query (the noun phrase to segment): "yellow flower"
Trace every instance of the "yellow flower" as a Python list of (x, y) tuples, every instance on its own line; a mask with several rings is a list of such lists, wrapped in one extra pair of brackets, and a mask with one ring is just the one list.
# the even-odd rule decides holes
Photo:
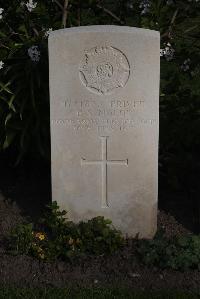
[(44, 253), (40, 253), (39, 256), (41, 259), (44, 259), (45, 257)]
[(35, 237), (39, 239), (40, 240), (44, 240), (45, 238), (45, 234), (40, 232), (39, 232), (35, 234)]
[(69, 241), (68, 242), (69, 245), (72, 245), (74, 243), (74, 239), (70, 237)]
[(78, 238), (77, 237), (76, 244), (80, 244), (81, 242), (82, 241)]
[(42, 254), (40, 253), (43, 252), (43, 249), (40, 247), (37, 248), (38, 253)]

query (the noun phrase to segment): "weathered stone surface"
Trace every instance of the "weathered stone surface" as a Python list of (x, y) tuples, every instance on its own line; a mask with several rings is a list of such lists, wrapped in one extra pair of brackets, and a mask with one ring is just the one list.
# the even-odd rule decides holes
[(129, 236), (135, 236), (138, 232), (140, 237), (152, 237), (156, 231), (157, 215), (158, 154), (158, 133), (159, 79), (160, 38), (158, 32), (149, 30), (128, 27), (108, 26), (88, 26), (54, 31), (49, 38), (51, 125), (52, 177), (52, 198), (57, 201), (61, 208), (68, 210), (70, 219), (76, 221), (102, 215), (111, 219), (116, 227)]

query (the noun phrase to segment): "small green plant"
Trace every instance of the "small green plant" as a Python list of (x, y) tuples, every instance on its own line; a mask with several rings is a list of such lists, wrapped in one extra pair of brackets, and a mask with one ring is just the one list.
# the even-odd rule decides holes
[(81, 246), (82, 242), (80, 233), (78, 229), (78, 225), (67, 219), (67, 211), (64, 210), (60, 211), (59, 207), (55, 201), (52, 204), (47, 206), (47, 211), (44, 215), (40, 222), (44, 231), (45, 231), (48, 236), (48, 243), (46, 247), (46, 258), (51, 259), (60, 258), (65, 260), (66, 259), (74, 257), (80, 254), (82, 250), (81, 251)]
[(30, 254), (37, 257), (41, 259), (45, 259), (45, 255), (44, 253), (47, 242), (47, 235), (43, 232), (38, 232), (33, 229), (33, 224), (31, 223), (23, 223), (25, 224), (20, 224), (13, 230), (12, 231), (9, 238), (9, 247), (12, 253), (19, 254)]
[(100, 216), (92, 219), (87, 222), (80, 222), (78, 226), (80, 232), (82, 237), (82, 241), (83, 251), (86, 252), (94, 254), (112, 253), (118, 249), (123, 243), (123, 239), (120, 232), (115, 229), (115, 228), (111, 226), (112, 222), (107, 219), (103, 219), (105, 218)]
[(18, 254), (28, 254), (31, 248), (31, 247), (33, 240), (33, 225), (31, 224), (20, 224), (11, 232), (10, 239), (10, 243), (12, 250)]
[(178, 237), (171, 239), (166, 238), (162, 232), (158, 232), (153, 240), (145, 240), (137, 241), (137, 252), (140, 259), (143, 263), (149, 266), (154, 266), (162, 268), (170, 268), (176, 270), (200, 269), (200, 236), (195, 235), (191, 235)]
[(12, 249), (18, 253), (29, 254), (41, 259), (52, 260), (57, 258), (64, 260), (87, 254), (93, 254), (97, 255), (102, 254), (111, 254), (123, 245), (123, 238), (120, 232), (113, 227), (111, 221), (99, 216), (85, 222), (82, 221), (76, 224), (66, 218), (67, 211), (60, 211), (56, 202), (53, 202), (52, 205), (48, 206), (48, 210), (40, 221), (39, 230), (34, 229), (32, 224), (24, 224), (17, 227), (11, 235), (10, 242)]
[(52, 204), (48, 205), (47, 206), (47, 210), (44, 214), (44, 216), (40, 221), (41, 224), (54, 236), (58, 234), (65, 234), (66, 232), (66, 224), (70, 222), (67, 222), (67, 211), (64, 210), (60, 211), (59, 206), (58, 206), (56, 201), (53, 201)]

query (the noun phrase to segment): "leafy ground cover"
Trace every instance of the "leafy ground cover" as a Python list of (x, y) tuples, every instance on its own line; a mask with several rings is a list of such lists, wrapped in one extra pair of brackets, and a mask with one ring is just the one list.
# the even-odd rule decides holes
[[(116, 251), (111, 254), (103, 254), (97, 255), (88, 253), (76, 258), (69, 260), (64, 260), (58, 259), (45, 261), (25, 254), (10, 254), (6, 248), (5, 237), (9, 235), (11, 230), (25, 221), (27, 216), (25, 217), (16, 202), (8, 200), (1, 196), (0, 201), (0, 267), (1, 271), (0, 280), (0, 285), (17, 287), (22, 288), (62, 288), (66, 287), (70, 288), (77, 284), (81, 288), (98, 288), (107, 289), (114, 285), (127, 289), (159, 292), (165, 290), (182, 291), (199, 293), (200, 277), (200, 271), (191, 267), (182, 271), (160, 266), (153, 258), (150, 263), (137, 259), (137, 248), (132, 240), (127, 240), (125, 246)], [(162, 238), (166, 237), (172, 240), (175, 237), (181, 238), (183, 237), (190, 238), (191, 233), (181, 225), (175, 221), (173, 217), (162, 212), (159, 212), (158, 219), (159, 229), (164, 228), (166, 233)], [(149, 250), (153, 257), (158, 254), (159, 261), (162, 261), (163, 247), (160, 249), (158, 240), (153, 240), (148, 244)], [(148, 255), (142, 254), (143, 258)], [(148, 249), (145, 245), (145, 250)]]
[(111, 221), (100, 216), (94, 218), (87, 221), (80, 221), (78, 224), (68, 220), (66, 211), (60, 211), (56, 202), (54, 202), (46, 208), (48, 209), (43, 218), (35, 225), (32, 223), (24, 223), (20, 224), (13, 229), (8, 239), (8, 241), (11, 251), (16, 254), (28, 254), (43, 260), (51, 260), (55, 259), (68, 260), (88, 254), (100, 255), (111, 254), (124, 245), (124, 240), (121, 233), (114, 228)]
[(125, 248), (128, 242), (131, 243), (131, 249), (134, 254), (133, 258), (145, 265), (150, 266), (154, 266), (163, 269), (167, 268), (177, 270), (182, 270), (195, 269), (200, 270), (200, 235), (196, 235), (190, 234), (182, 236), (177, 236), (172, 238), (167, 237), (164, 229), (159, 229), (152, 240), (140, 240), (138, 235), (131, 239), (126, 239), (122, 236), (121, 232), (115, 229), (110, 220), (99, 216), (86, 221), (80, 221), (78, 224), (68, 220), (66, 211), (60, 211), (59, 206), (54, 202), (48, 206), (44, 216), (39, 222), (35, 224), (26, 222), (18, 225), (13, 229), (7, 238), (8, 248), (8, 253), (15, 254), (24, 254), (32, 256), (42, 260), (59, 260), (71, 262), (90, 255), (99, 256), (106, 256), (116, 252), (123, 248)]

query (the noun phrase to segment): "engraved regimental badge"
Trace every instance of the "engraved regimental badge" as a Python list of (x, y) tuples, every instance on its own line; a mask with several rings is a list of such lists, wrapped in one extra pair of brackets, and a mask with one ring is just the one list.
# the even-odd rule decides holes
[(130, 72), (130, 68), (129, 63), (125, 55), (119, 50), (110, 46), (95, 47), (89, 50), (85, 51), (85, 55), (83, 59), (80, 64), (79, 70), (80, 74), (80, 78), (83, 84), (86, 88), (92, 92), (99, 94), (104, 95), (112, 93), (115, 89), (124, 87), (129, 79)]

